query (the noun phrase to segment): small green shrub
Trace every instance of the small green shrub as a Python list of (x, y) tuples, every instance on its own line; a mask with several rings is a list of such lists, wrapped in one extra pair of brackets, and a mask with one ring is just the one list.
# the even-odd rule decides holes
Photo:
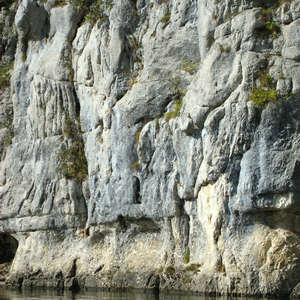
[(165, 113), (165, 115), (164, 116), (166, 121), (168, 121), (173, 118), (175, 118), (180, 115), (180, 111), (182, 107), (183, 102), (183, 98), (186, 92), (180, 87), (181, 83), (181, 81), (180, 77), (175, 77), (169, 80), (172, 85), (172, 90), (174, 94), (175, 101), (174, 102), (175, 106), (172, 111)]
[(186, 276), (183, 280), (183, 283), (187, 285), (189, 285), (190, 284), (192, 280), (190, 276)]
[(264, 74), (260, 76), (259, 81), (260, 84), (259, 87), (254, 87), (252, 91), (252, 93), (248, 100), (253, 102), (256, 107), (263, 107), (269, 102), (273, 102), (277, 100), (278, 100), (279, 96), (275, 88), (275, 83), (270, 74)]
[(166, 267), (164, 273), (169, 276), (172, 276), (176, 271), (174, 267), (175, 266), (170, 265)]
[(218, 272), (222, 273), (226, 273), (225, 265), (224, 264), (220, 264), (222, 265), (219, 265), (217, 271), (218, 269)]
[(175, 106), (174, 110), (173, 110), (169, 112), (165, 113), (165, 120), (168, 121), (173, 118), (175, 118), (179, 116), (183, 101), (181, 100), (183, 99), (176, 99), (175, 102)]
[(140, 164), (138, 160), (134, 162), (132, 166), (133, 170), (137, 170), (138, 169)]
[(198, 66), (200, 62), (201, 61), (199, 61), (195, 63), (191, 60), (189, 60), (189, 59), (185, 57), (183, 60), (182, 69), (183, 71), (187, 72), (191, 75), (193, 75), (197, 70)]
[(273, 10), (270, 8), (266, 8), (262, 10), (261, 20), (264, 26), (256, 30), (256, 31), (260, 36), (265, 37), (272, 35), (273, 39), (277, 38), (281, 31), (280, 27), (274, 22), (273, 17)]
[(220, 49), (222, 53), (230, 53), (231, 49), (231, 47), (229, 46), (226, 47), (222, 45), (220, 45)]
[(281, 31), (280, 27), (273, 21), (269, 21), (265, 23), (265, 27), (268, 33), (272, 35), (274, 37), (272, 38), (277, 38)]
[(266, 90), (262, 88), (254, 88), (252, 94), (249, 99), (249, 100), (253, 102), (256, 107), (261, 107), (265, 106), (267, 102), (273, 102), (277, 100), (278, 99), (278, 95), (276, 90), (272, 89), (273, 90)]
[(200, 271), (199, 270), (201, 266), (201, 264), (192, 264), (188, 266), (185, 268), (185, 271), (190, 272), (196, 273)]
[(138, 82), (137, 76), (132, 75), (132, 76), (128, 81), (128, 88), (129, 90), (133, 88), (132, 87)]
[(169, 11), (161, 18), (160, 22), (165, 23), (163, 24), (168, 24), (170, 20), (171, 16), (171, 14)]
[(97, 0), (97, 1), (85, 7), (88, 11), (88, 12), (85, 16), (84, 21), (93, 25), (99, 20), (101, 25), (108, 21), (109, 17), (108, 18), (108, 14), (111, 9), (114, 3), (110, 0), (106, 1), (101, 0)]
[(85, 156), (84, 147), (84, 143), (82, 137), (82, 133), (80, 129), (78, 124), (67, 118), (65, 122), (65, 127), (63, 131), (63, 135), (67, 137), (69, 141), (70, 146), (62, 150), (58, 155), (59, 161), (60, 159), (60, 164), (58, 170), (65, 178), (69, 179), (73, 179), (79, 182), (83, 182), (87, 177), (88, 173), (88, 169), (87, 160)]

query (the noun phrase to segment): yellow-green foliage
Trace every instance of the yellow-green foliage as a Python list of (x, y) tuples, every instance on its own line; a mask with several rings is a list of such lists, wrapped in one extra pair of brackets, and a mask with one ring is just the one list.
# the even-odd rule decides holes
[(262, 10), (261, 20), (264, 25), (262, 28), (257, 29), (257, 33), (263, 36), (267, 36), (272, 35), (273, 38), (277, 38), (281, 31), (280, 27), (274, 22), (273, 17), (273, 13), (274, 13), (273, 9), (270, 8), (266, 8)]
[(174, 266), (170, 265), (166, 267), (164, 273), (167, 275), (171, 276), (176, 272)]
[(171, 14), (169, 11), (161, 18), (160, 22), (165, 23), (163, 24), (168, 24), (170, 20)]
[(69, 146), (65, 149), (61, 151), (58, 155), (60, 161), (60, 165), (58, 169), (62, 175), (68, 179), (73, 179), (80, 182), (84, 181), (87, 177), (88, 173), (88, 169), (87, 162), (84, 151), (84, 145), (82, 137), (82, 133), (79, 127), (76, 122), (69, 119), (65, 120), (65, 127), (63, 133), (69, 140)]
[(221, 264), (218, 268), (218, 272), (222, 273), (226, 273), (225, 265), (223, 264)]
[(128, 83), (128, 87), (130, 90), (133, 86), (134, 85), (136, 84), (138, 80), (137, 81), (137, 76), (133, 76), (129, 79)]
[(195, 63), (191, 60), (189, 60), (189, 59), (185, 57), (183, 60), (182, 69), (183, 70), (187, 72), (191, 75), (195, 73), (197, 69), (200, 62), (199, 60), (197, 63)]
[(168, 121), (173, 118), (175, 118), (178, 116), (179, 116), (181, 108), (182, 108), (183, 100), (184, 94), (185, 96), (185, 91), (180, 87), (181, 81), (180, 77), (175, 77), (171, 79), (170, 82), (172, 84), (172, 88), (174, 95), (175, 100), (174, 103), (175, 105), (172, 111), (165, 113), (165, 120)]
[(182, 105), (182, 98), (178, 99), (175, 100), (175, 105), (174, 110), (173, 110), (169, 112), (165, 113), (165, 120), (168, 121), (173, 118), (177, 118), (175, 117), (179, 116)]
[(192, 279), (190, 276), (186, 276), (183, 280), (183, 283), (187, 285), (189, 285), (191, 283)]
[(8, 64), (3, 66), (0, 66), (0, 89), (2, 89), (7, 88), (10, 84), (10, 76), (11, 78), (10, 71), (12, 70), (13, 66), (13, 62), (12, 62)]
[(274, 81), (270, 75), (271, 74), (263, 74), (259, 79), (260, 84), (259, 87), (257, 87), (253, 88), (252, 93), (248, 100), (253, 102), (256, 107), (261, 107), (265, 106), (268, 102), (273, 102), (277, 100), (279, 96), (275, 88), (275, 84)]
[(100, 0), (98, 0), (85, 7), (88, 9), (88, 13), (86, 15), (84, 19), (84, 21), (93, 25), (94, 24), (99, 20), (100, 20), (101, 24), (102, 24), (108, 20), (108, 17), (107, 12), (112, 8), (113, 4), (114, 3), (110, 0), (106, 1)]
[(190, 250), (188, 247), (187, 250), (183, 258), (183, 262), (186, 264), (188, 264), (190, 261)]
[(188, 266), (185, 268), (186, 273), (187, 272), (191, 272), (195, 273), (199, 272), (199, 270), (201, 266), (200, 264), (192, 264)]
[(222, 45), (220, 45), (220, 49), (222, 53), (230, 53), (231, 49), (231, 47), (229, 46), (226, 47)]
[(136, 144), (140, 143), (139, 142), (140, 134), (141, 134), (141, 130), (142, 129), (138, 130), (136, 134), (135, 139)]
[(279, 26), (273, 21), (269, 21), (265, 23), (265, 27), (266, 29), (269, 33), (270, 35), (271, 33), (274, 38), (277, 38), (281, 31)]
[(139, 164), (140, 165), (138, 160), (134, 162), (132, 166), (133, 170), (137, 170), (139, 168)]

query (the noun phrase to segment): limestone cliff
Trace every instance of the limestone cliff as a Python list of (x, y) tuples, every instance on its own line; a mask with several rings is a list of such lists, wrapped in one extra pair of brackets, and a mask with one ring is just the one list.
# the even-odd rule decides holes
[[(10, 86), (3, 84), (0, 95), (2, 126), (0, 176), (0, 231), (5, 239), (14, 237), (19, 243), (6, 283), (22, 286), (87, 287), (131, 287), (188, 290), (209, 293), (261, 295), (300, 294), (300, 288), (300, 59), (300, 0), (97, 0), (20, 0), (1, 2), (1, 75), (6, 83), (11, 73)], [(14, 68), (9, 72), (9, 64), (14, 56)]]

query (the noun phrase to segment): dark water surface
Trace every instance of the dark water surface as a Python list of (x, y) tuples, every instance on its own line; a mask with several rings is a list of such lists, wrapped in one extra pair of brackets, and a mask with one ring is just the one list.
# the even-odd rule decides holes
[(139, 291), (115, 292), (92, 291), (73, 293), (66, 291), (62, 292), (58, 292), (53, 290), (40, 290), (36, 289), (32, 290), (24, 290), (22, 291), (12, 290), (4, 288), (0, 288), (0, 300), (38, 300), (42, 299), (49, 300), (65, 300), (69, 299), (73, 300), (97, 300), (95, 299), (104, 300), (249, 300), (258, 299), (262, 300), (264, 298), (250, 298), (220, 297), (210, 297), (206, 296), (186, 295), (182, 293), (178, 294), (174, 293), (169, 294), (165, 293), (156, 294), (148, 293), (143, 293)]

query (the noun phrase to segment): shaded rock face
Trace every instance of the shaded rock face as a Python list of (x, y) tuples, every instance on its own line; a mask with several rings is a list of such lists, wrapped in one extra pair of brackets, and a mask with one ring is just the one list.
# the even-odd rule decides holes
[[(6, 146), (0, 168), (0, 232), (14, 233), (19, 244), (7, 283), (22, 286), (43, 286), (74, 289), (82, 287), (125, 287), (175, 289), (224, 294), (298, 294), (300, 267), (300, 204), (299, 191), (300, 161), (299, 114), (300, 78), (299, 1), (215, 1), (211, 0), (159, 1), (133, 1), (121, 0), (104, 3), (94, 8), (98, 21), (93, 26), (89, 22), (93, 12), (75, 1), (67, 2), (22, 0), (15, 4), (16, 13), (14, 21), (17, 39), (14, 68), (8, 100), (13, 101), (13, 120), (14, 134), (11, 145)], [(259, 107), (247, 100), (252, 94), (261, 99), (267, 92), (266, 103)]]
[(0, 283), (4, 282), (9, 274), (10, 267), (12, 262), (14, 258), (18, 247), (18, 243), (16, 239), (10, 235), (3, 233), (5, 234), (0, 234)]
[(1, 256), (0, 263), (2, 263), (9, 262), (13, 260), (18, 247), (18, 243), (16, 239), (15, 239), (11, 236), (7, 234), (1, 234), (0, 237), (1, 253), (0, 251)]

